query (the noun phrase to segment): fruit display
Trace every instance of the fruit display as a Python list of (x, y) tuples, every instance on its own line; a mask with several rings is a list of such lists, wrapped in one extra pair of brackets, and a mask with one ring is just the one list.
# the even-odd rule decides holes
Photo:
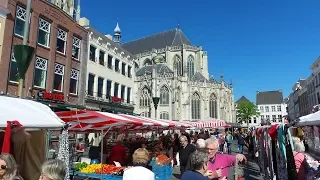
[(161, 154), (157, 156), (156, 159), (156, 164), (161, 166), (171, 163), (171, 159), (166, 156), (167, 155)]
[(87, 167), (89, 165), (85, 162), (81, 162), (83, 163), (78, 163), (74, 164), (73, 168), (75, 171), (79, 171)]
[(80, 170), (81, 173), (92, 174), (90, 173), (103, 174), (119, 174), (119, 172), (124, 168), (120, 167), (116, 167), (115, 165), (99, 164), (92, 164)]

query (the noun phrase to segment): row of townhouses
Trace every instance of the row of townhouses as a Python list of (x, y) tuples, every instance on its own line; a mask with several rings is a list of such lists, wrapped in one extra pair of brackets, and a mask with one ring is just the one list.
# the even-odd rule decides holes
[(315, 111), (318, 111), (320, 102), (320, 56), (310, 67), (311, 73), (308, 78), (302, 78), (297, 81), (292, 87), (292, 91), (289, 96), (288, 105), (288, 115), (291, 120), (293, 120), (299, 118), (299, 117), (307, 115)]
[[(18, 88), (17, 65), (13, 51), (13, 47), (18, 44), (22, 44), (25, 23), (30, 23), (30, 32), (28, 36), (28, 45), (35, 48), (35, 54), (27, 72), (22, 97), (35, 100), (46, 104), (56, 111), (69, 110), (75, 108), (82, 108), (115, 113), (139, 114), (148, 117), (175, 120), (198, 120), (211, 117), (225, 120), (229, 122), (235, 121), (235, 107), (232, 83), (227, 83), (222, 74), (218, 80), (210, 75), (208, 69), (208, 53), (200, 46), (194, 45), (179, 27), (145, 37), (129, 42), (121, 43), (121, 30), (117, 22), (113, 35), (101, 32), (90, 25), (90, 20), (84, 17), (80, 19), (80, 1), (70, 0), (65, 1), (59, 0), (42, 0), (32, 1), (30, 19), (26, 19), (26, 0), (6, 0), (0, 2), (0, 89), (1, 95), (17, 96)], [(156, 110), (154, 104), (158, 105)]]
[[(268, 91), (261, 92), (259, 91), (256, 92), (256, 104), (258, 109), (259, 115), (260, 116), (255, 116), (248, 120), (249, 127), (253, 127), (261, 125), (261, 123), (267, 123), (265, 122), (276, 123), (281, 123), (285, 121), (287, 114), (287, 98), (283, 98), (283, 93), (281, 89), (280, 90)], [(236, 105), (240, 104), (244, 102), (251, 102), (244, 96), (240, 97), (236, 102), (235, 101)], [(247, 126), (247, 122), (243, 122), (242, 126)]]

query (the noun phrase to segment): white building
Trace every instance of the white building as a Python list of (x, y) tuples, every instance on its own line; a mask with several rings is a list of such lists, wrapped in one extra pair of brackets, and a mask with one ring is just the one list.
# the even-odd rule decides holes
[[(222, 74), (219, 82), (212, 76), (209, 77), (208, 66), (208, 58), (207, 51), (204, 51), (201, 46), (195, 46), (178, 27), (171, 30), (166, 31), (126, 43), (121, 46), (136, 56), (136, 69), (135, 90), (134, 95), (136, 104), (135, 108), (135, 112), (147, 116), (173, 120), (198, 120), (210, 117), (225, 120), (229, 122), (235, 121), (235, 115), (234, 98), (232, 84), (227, 84), (224, 80)], [(157, 113), (155, 113), (152, 97), (160, 97), (160, 100)]]
[(279, 123), (284, 122), (284, 118), (287, 114), (287, 105), (285, 102), (284, 104), (283, 93), (281, 89), (280, 90), (272, 91), (261, 92), (257, 91), (256, 98), (256, 103), (258, 107), (259, 113), (260, 111), (260, 123), (262, 122), (261, 121), (268, 120), (272, 123)]
[[(242, 127), (247, 127), (247, 126), (249, 123), (249, 127), (252, 127), (260, 125), (261, 121), (260, 123), (260, 117), (254, 116), (252, 117), (250, 117), (252, 118), (248, 120), (248, 123), (246, 122), (242, 122)], [(244, 96), (243, 96), (237, 100), (236, 102), (236, 106), (237, 108), (239, 104), (246, 102), (251, 102)]]
[(111, 35), (104, 35), (89, 25), (89, 20), (85, 18), (80, 18), (80, 24), (88, 30), (90, 43), (88, 45), (89, 51), (87, 69), (88, 74), (87, 81), (87, 88), (85, 100), (87, 108), (110, 112), (133, 113), (134, 106), (133, 105), (133, 97), (132, 97), (134, 85), (134, 60), (133, 55), (120, 46), (121, 35), (121, 31), (117, 23), (114, 33), (113, 40)]

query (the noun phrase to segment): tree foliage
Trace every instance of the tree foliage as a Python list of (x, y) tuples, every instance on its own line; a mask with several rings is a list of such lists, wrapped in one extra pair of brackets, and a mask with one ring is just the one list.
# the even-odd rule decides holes
[(240, 124), (244, 122), (249, 123), (248, 120), (250, 120), (252, 117), (257, 116), (260, 114), (257, 107), (254, 103), (250, 102), (244, 102), (239, 104), (238, 103), (237, 110), (237, 120)]

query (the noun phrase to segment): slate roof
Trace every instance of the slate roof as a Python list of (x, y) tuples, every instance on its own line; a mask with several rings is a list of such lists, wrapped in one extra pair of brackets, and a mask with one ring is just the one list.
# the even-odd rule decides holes
[(266, 104), (281, 104), (283, 101), (283, 95), (282, 90), (278, 90), (276, 91), (272, 91), (260, 92), (258, 91), (256, 95), (256, 103), (257, 105)]
[(167, 46), (180, 46), (184, 44), (187, 45), (192, 45), (191, 41), (187, 38), (183, 32), (179, 28), (175, 28), (175, 29), (170, 30), (151, 35), (146, 37), (142, 38), (122, 44), (122, 47), (129, 51), (130, 52), (135, 55), (146, 51), (150, 51), (154, 48), (155, 49), (159, 49), (164, 48)]
[(97, 30), (90, 26), (84, 26), (84, 28), (88, 30), (90, 35), (90, 32), (94, 33), (91, 36), (96, 39), (100, 38), (99, 37), (103, 40), (100, 40), (100, 42), (106, 44), (106, 43), (110, 43), (111, 44), (111, 48), (114, 49), (114, 47), (117, 47), (117, 52), (119, 53), (124, 52), (124, 57), (130, 56), (130, 59), (133, 59), (134, 57), (134, 56), (120, 45), (121, 44), (115, 43), (115, 42), (104, 35)]
[[(142, 76), (146, 74), (147, 75), (151, 75), (152, 73), (152, 65), (148, 65), (146, 66), (145, 66), (141, 68), (136, 72), (136, 76)], [(162, 64), (157, 64), (157, 73), (161, 74), (164, 73), (174, 73), (166, 64), (160, 63)]]
[(240, 97), (236, 102), (236, 104), (240, 104), (246, 102), (251, 102), (244, 96)]
[(209, 82), (200, 72), (196, 72), (192, 78), (191, 80), (193, 81), (208, 82)]

